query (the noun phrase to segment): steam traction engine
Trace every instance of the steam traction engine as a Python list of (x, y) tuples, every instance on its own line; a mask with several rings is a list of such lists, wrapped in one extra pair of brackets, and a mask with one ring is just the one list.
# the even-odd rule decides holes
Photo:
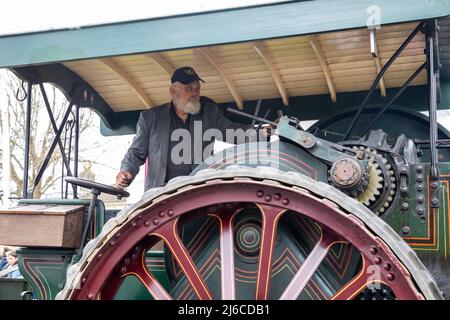
[[(283, 117), (277, 125), (277, 141), (242, 144), (218, 153), (197, 168), (191, 176), (175, 178), (164, 187), (148, 190), (139, 202), (121, 212), (107, 223), (98, 237), (88, 243), (79, 262), (69, 267), (67, 282), (57, 297), (64, 299), (111, 299), (118, 295), (128, 278), (133, 277), (155, 299), (374, 299), (440, 299), (447, 283), (440, 283), (440, 289), (432, 276), (407, 242), (421, 243), (420, 234), (426, 227), (435, 228), (442, 211), (446, 212), (446, 197), (445, 180), (430, 180), (430, 164), (420, 162), (416, 145), (404, 135), (399, 136), (394, 145), (387, 144), (387, 136), (382, 130), (374, 130), (360, 140), (337, 144), (328, 142), (302, 130), (298, 119)], [(167, 279), (165, 285), (146, 265), (147, 252), (162, 239), (165, 251), (164, 262)], [(441, 172), (449, 171), (444, 164), (438, 164)], [(74, 184), (87, 183), (73, 178)], [(439, 198), (443, 201), (438, 209)]]
[[(380, 34), (367, 26), (367, 1), (299, 1), (167, 17), (100, 26), (0, 36), (0, 67), (7, 67), (28, 84), (25, 124), (23, 193), (18, 208), (0, 211), (0, 244), (21, 246), (19, 266), (36, 299), (365, 299), (440, 299), (450, 296), (450, 271), (447, 254), (450, 247), (449, 183), (450, 179), (450, 134), (437, 125), (437, 107), (448, 108), (450, 86), (448, 80), (449, 1), (410, 1), (406, 11), (403, 2), (377, 1), (382, 10)], [(91, 108), (99, 113), (105, 134), (132, 134), (140, 111), (160, 104), (174, 68), (188, 62), (200, 65), (211, 80), (209, 90), (205, 84), (205, 95), (216, 94), (225, 107), (232, 101), (247, 112), (260, 97), (290, 112), (291, 117), (281, 116), (277, 123), (251, 115), (254, 119), (277, 127), (273, 140), (239, 144), (221, 151), (200, 164), (190, 176), (174, 178), (164, 187), (148, 190), (138, 202), (108, 216), (98, 194), (129, 195), (125, 190), (78, 178), (79, 107)], [(32, 85), (39, 85), (56, 136), (31, 188), (28, 184)], [(33, 189), (38, 185), (53, 152), (59, 146), (74, 199), (33, 199)], [(70, 101), (59, 128), (56, 124), (42, 83), (55, 83)], [(71, 113), (75, 119), (73, 175), (61, 135)], [(380, 106), (368, 104), (378, 85), (390, 90)], [(91, 190), (92, 200), (77, 199), (77, 185)], [(308, 120), (321, 119), (312, 129), (305, 131), (296, 117)], [(187, 35), (170, 32), (175, 24), (189, 26)], [(394, 102), (417, 79), (416, 84), (395, 107)], [(331, 80), (341, 80), (338, 100)], [(357, 111), (351, 109), (358, 97), (365, 98)], [(437, 18), (443, 21), (439, 46)], [(389, 81), (386, 71), (392, 64), (396, 68)], [(329, 44), (321, 49), (319, 35)], [(289, 80), (290, 89), (282, 83), (285, 74)], [(417, 113), (428, 109), (429, 119)], [(233, 79), (243, 87), (240, 93)], [(322, 49), (330, 50), (327, 58)]]

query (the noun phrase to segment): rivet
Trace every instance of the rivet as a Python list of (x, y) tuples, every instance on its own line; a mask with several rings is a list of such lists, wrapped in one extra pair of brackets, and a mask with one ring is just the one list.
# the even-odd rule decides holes
[(417, 166), (416, 168), (416, 172), (420, 173), (423, 172), (423, 166)]
[(405, 202), (403, 204), (402, 202), (401, 209), (404, 210), (408, 210), (409, 208), (409, 204)]
[(92, 300), (94, 299), (95, 295), (93, 293), (89, 293), (87, 297), (87, 299)]
[(81, 280), (81, 284), (84, 284), (87, 280), (86, 276), (85, 278), (84, 276)]
[(418, 196), (417, 198), (417, 202), (420, 204), (424, 203), (424, 197), (422, 196)]
[(144, 216), (141, 214), (139, 216), (138, 214), (138, 219), (140, 219)]
[(159, 211), (159, 217), (161, 217), (161, 218), (165, 216), (165, 214), (162, 210), (160, 213)]
[(374, 262), (377, 264), (381, 264), (382, 263), (382, 259), (380, 257), (376, 257), (378, 258), (375, 258)]
[(159, 224), (159, 220), (158, 219), (154, 219), (153, 222), (154, 225), (158, 225)]
[(115, 245), (116, 241), (115, 240), (111, 240), (110, 245), (111, 247)]
[(424, 213), (424, 209), (422, 207), (418, 207), (417, 210), (417, 214), (419, 215), (423, 215)]
[(407, 187), (403, 186), (400, 188), (401, 195), (402, 194), (407, 194), (408, 190)]
[(99, 261), (102, 257), (104, 255), (101, 253), (100, 252), (97, 256), (97, 258)]
[(431, 204), (434, 206), (437, 206), (439, 203), (438, 199), (434, 198), (431, 200)]
[(125, 266), (122, 266), (120, 269), (120, 273), (122, 274), (126, 273), (127, 269)]
[(262, 198), (264, 194), (264, 192), (260, 190), (258, 191), (257, 191), (256, 195), (258, 196), (256, 197)]
[(406, 226), (403, 226), (401, 230), (403, 234), (409, 234), (410, 232), (410, 227)]
[(391, 273), (390, 272), (387, 276), (387, 278), (389, 281), (393, 281), (395, 279), (395, 275)]
[(144, 226), (148, 227), (150, 224), (150, 223), (147, 219), (144, 223)]
[(129, 264), (130, 260), (129, 258), (125, 258), (124, 260), (124, 264), (127, 265)]
[(438, 188), (438, 183), (435, 181), (431, 183), (430, 187), (433, 189), (434, 189)]
[(115, 236), (116, 240), (117, 239), (121, 236), (121, 234), (119, 231)]
[(137, 253), (133, 253), (131, 257), (134, 261), (135, 260), (138, 258), (138, 254)]
[(376, 247), (372, 247), (370, 250), (370, 253), (375, 255), (375, 253), (376, 255), (378, 251)]
[(416, 181), (420, 183), (423, 182), (423, 177), (424, 176), (420, 175), (416, 177)]
[(281, 195), (278, 193), (277, 192), (274, 196), (274, 198), (277, 202), (278, 201), (281, 199)]
[(137, 224), (136, 221), (132, 221), (131, 224), (134, 228)]
[(266, 195), (265, 197), (265, 201), (270, 202), (272, 198), (270, 195)]
[(170, 217), (174, 215), (174, 211), (173, 210), (169, 210), (168, 212), (168, 216), (170, 216)]
[(416, 190), (420, 192), (424, 191), (422, 190), (424, 189), (422, 184), (418, 184), (416, 187)]
[(389, 271), (391, 268), (392, 267), (390, 263), (385, 263), (384, 262), (383, 267), (386, 271)]
[(282, 205), (288, 205), (289, 203), (289, 199), (283, 199), (282, 203), (284, 204)]

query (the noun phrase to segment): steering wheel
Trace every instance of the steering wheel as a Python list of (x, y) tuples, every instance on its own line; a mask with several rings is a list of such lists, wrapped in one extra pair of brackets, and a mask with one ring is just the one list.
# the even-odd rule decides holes
[(92, 181), (74, 177), (66, 177), (65, 180), (66, 182), (82, 187), (90, 189), (95, 189), (101, 192), (107, 193), (108, 194), (115, 195), (120, 198), (123, 197), (129, 197), (130, 194), (126, 191), (122, 189), (113, 186), (107, 185)]

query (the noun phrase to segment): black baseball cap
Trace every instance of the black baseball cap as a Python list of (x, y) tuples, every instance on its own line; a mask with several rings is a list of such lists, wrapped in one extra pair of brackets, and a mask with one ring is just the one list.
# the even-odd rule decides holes
[(205, 81), (201, 79), (192, 67), (182, 67), (175, 70), (171, 78), (171, 82), (173, 83), (178, 81), (184, 84), (187, 84), (192, 82), (198, 80), (205, 82)]

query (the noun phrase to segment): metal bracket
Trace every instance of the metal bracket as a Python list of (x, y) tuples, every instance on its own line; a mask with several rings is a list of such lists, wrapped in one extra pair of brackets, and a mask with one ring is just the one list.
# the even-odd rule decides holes
[(317, 158), (330, 164), (334, 163), (337, 159), (350, 155), (355, 157), (363, 170), (367, 167), (367, 160), (360, 160), (356, 151), (350, 148), (318, 138), (313, 135), (298, 128), (297, 124), (298, 120), (286, 117), (282, 117), (279, 122), (276, 132), (280, 137), (287, 139), (297, 144), (312, 155)]
[(399, 177), (399, 189), (402, 196), (407, 196), (409, 192), (409, 188), (408, 184), (409, 180), (409, 166), (408, 164), (402, 156), (398, 154), (397, 154), (393, 156), (393, 159), (398, 169)]

